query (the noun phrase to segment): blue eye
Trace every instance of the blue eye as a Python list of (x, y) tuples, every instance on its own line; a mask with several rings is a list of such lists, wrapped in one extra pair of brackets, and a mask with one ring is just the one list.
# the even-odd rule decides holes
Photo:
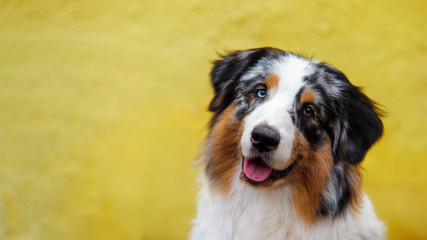
[(256, 90), (256, 96), (260, 98), (264, 98), (266, 95), (267, 91), (264, 89), (260, 89)]

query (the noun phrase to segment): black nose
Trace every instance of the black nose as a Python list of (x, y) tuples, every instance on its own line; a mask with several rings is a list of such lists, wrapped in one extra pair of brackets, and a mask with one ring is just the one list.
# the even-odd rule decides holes
[(272, 151), (277, 148), (278, 145), (280, 141), (280, 135), (278, 131), (274, 128), (268, 125), (264, 124), (263, 125), (259, 125), (255, 127), (251, 134), (251, 140), (252, 144), (255, 148), (261, 152), (267, 152)]

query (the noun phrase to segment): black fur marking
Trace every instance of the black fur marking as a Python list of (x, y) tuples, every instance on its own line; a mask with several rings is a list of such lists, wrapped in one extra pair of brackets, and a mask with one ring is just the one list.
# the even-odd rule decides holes
[(236, 100), (236, 89), (239, 83), (239, 80), (242, 76), (245, 73), (261, 59), (264, 57), (268, 56), (273, 58), (281, 55), (285, 55), (286, 53), (280, 50), (272, 48), (261, 48), (259, 49), (252, 49), (244, 51), (238, 51), (222, 57), (222, 59), (215, 61), (213, 68), (210, 73), (212, 85), (214, 89), (215, 95), (209, 106), (209, 110), (215, 113), (211, 121), (210, 127), (212, 127), (221, 113), (234, 101)]
[[(294, 120), (295, 116), (290, 115), (296, 127), (302, 132), (304, 136), (309, 142), (311, 148), (315, 148), (320, 146), (324, 144), (326, 139), (326, 134), (319, 122), (317, 115), (320, 113), (319, 107), (314, 104), (316, 103), (304, 103), (300, 104), (300, 100), (302, 93), (308, 88), (302, 88), (298, 93), (295, 98), (294, 103), (295, 101), (295, 106), (293, 107), (297, 109), (297, 119)], [(315, 109), (315, 114), (316, 116), (310, 117), (305, 116), (304, 109), (309, 106)]]
[(345, 211), (347, 207), (351, 195), (349, 185), (345, 177), (346, 171), (344, 167), (343, 162), (334, 166), (330, 175), (330, 181), (323, 195), (321, 205), (320, 203), (319, 213), (324, 217), (334, 218)]
[[(376, 106), (374, 102), (361, 92), (359, 88), (352, 85), (344, 74), (338, 70), (324, 63), (321, 63), (316, 66), (320, 69), (310, 76), (305, 77), (304, 81), (319, 94), (321, 99), (319, 121), (328, 134), (332, 142), (334, 161), (340, 160), (348, 162), (352, 164), (356, 164), (362, 161), (370, 147), (382, 136), (383, 130), (383, 124), (379, 117), (381, 116), (380, 111)], [(337, 122), (331, 126), (330, 122)], [(332, 86), (329, 90), (327, 85)]]
[(352, 85), (343, 73), (325, 64), (322, 66), (325, 72), (329, 73), (331, 78), (340, 81), (342, 85), (341, 96), (338, 103), (339, 105), (339, 113), (344, 116), (339, 118), (339, 124), (341, 127), (341, 132), (336, 132), (334, 139), (338, 140), (338, 147), (334, 153), (334, 157), (348, 162), (352, 164), (356, 164), (362, 161), (370, 147), (383, 135), (383, 125), (379, 116), (381, 116), (381, 112), (373, 101), (360, 91), (358, 87)]

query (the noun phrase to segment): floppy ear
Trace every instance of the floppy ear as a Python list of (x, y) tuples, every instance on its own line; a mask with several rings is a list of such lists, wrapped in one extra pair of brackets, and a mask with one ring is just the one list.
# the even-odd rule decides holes
[(338, 159), (344, 160), (352, 164), (357, 164), (363, 160), (368, 150), (383, 134), (383, 124), (380, 118), (380, 111), (373, 101), (361, 92), (359, 88), (352, 85), (347, 79), (344, 74), (341, 73), (343, 78), (346, 78), (341, 80), (348, 82), (341, 92), (340, 102), (339, 123), (335, 131), (335, 140), (333, 148), (334, 156)]
[(234, 99), (233, 89), (236, 87), (236, 81), (237, 83), (239, 69), (241, 70), (242, 61), (238, 59), (239, 51), (238, 51), (231, 54), (224, 56), (220, 59), (215, 61), (212, 69), (210, 73), (211, 81), (214, 91), (214, 96), (210, 103), (209, 107), (209, 111), (213, 112), (222, 111), (231, 104)]

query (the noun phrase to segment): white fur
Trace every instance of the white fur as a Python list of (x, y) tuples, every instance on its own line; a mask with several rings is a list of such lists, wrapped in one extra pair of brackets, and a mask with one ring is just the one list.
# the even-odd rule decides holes
[(323, 240), (375, 240), (384, 239), (384, 226), (378, 219), (371, 203), (365, 193), (363, 197), (363, 202), (359, 212), (346, 211), (343, 215), (333, 220), (329, 219), (323, 219), (308, 227), (298, 216), (293, 205), (291, 188), (282, 186), (267, 188), (253, 188), (239, 180), (238, 174), (236, 174), (230, 193), (225, 197), (219, 193), (210, 190), (207, 181), (204, 176), (203, 187), (199, 194), (198, 214), (191, 235), (190, 240), (231, 240), (250, 239), (277, 240), (282, 239)]
[[(289, 112), (293, 107), (292, 105), (295, 101), (295, 97), (303, 86), (303, 77), (307, 75), (311, 74), (311, 68), (308, 60), (291, 55), (282, 58), (274, 62), (269, 70), (271, 74), (276, 74), (279, 78), (278, 86), (268, 90), (266, 100), (245, 118), (244, 131), (241, 139), (242, 153), (245, 157), (249, 156), (252, 145), (250, 140), (253, 129), (260, 124), (267, 124), (278, 130), (280, 134), (280, 142), (278, 147), (272, 154), (272, 160), (269, 165), (276, 170), (283, 170), (289, 165), (288, 160), (291, 154), (293, 140), (295, 127), (293, 123)], [(248, 75), (254, 75), (255, 68)], [(246, 75), (242, 78), (248, 78)]]

